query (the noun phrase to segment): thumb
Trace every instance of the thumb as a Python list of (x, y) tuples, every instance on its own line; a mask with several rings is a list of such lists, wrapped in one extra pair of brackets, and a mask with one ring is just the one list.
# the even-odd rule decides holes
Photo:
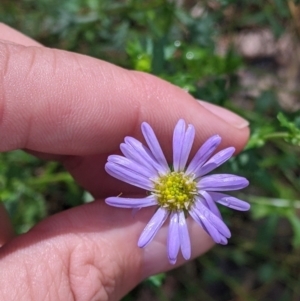
[[(92, 300), (118, 300), (147, 276), (174, 268), (168, 261), (166, 254), (165, 241), (168, 229), (164, 226), (149, 248), (145, 249), (138, 248), (136, 242), (146, 222), (154, 212), (150, 209), (141, 211), (134, 219), (130, 210), (117, 209), (108, 206), (102, 201), (97, 201), (65, 211), (48, 218), (36, 226), (29, 232), (13, 239), (0, 249), (0, 300), (17, 300), (21, 299), (25, 301), (56, 300), (70, 301), (75, 300), (87, 301)], [(193, 240), (193, 257), (201, 254), (212, 246), (212, 241), (200, 227), (191, 227), (191, 235), (195, 236)], [(179, 258), (177, 265), (183, 264), (183, 258)]]

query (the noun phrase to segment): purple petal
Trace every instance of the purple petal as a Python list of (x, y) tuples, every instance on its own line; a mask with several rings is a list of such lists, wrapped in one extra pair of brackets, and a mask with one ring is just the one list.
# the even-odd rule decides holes
[(201, 191), (201, 195), (203, 196), (206, 207), (210, 210), (217, 216), (220, 218), (222, 218), (219, 210), (215, 203), (210, 194), (205, 191)]
[(142, 248), (146, 246), (149, 242), (150, 243), (158, 231), (164, 223), (170, 213), (167, 210), (163, 208), (159, 208), (155, 213), (142, 232), (138, 241), (138, 246)]
[(229, 243), (228, 242), (227, 238), (221, 235), (221, 240), (219, 244), (225, 245)]
[(197, 200), (195, 203), (195, 209), (197, 213), (197, 210), (199, 214), (201, 219), (205, 219), (211, 223), (221, 234), (228, 238), (231, 236), (230, 230), (229, 229), (222, 219), (218, 217), (214, 214), (201, 203), (201, 201)]
[(168, 248), (168, 255), (169, 261), (172, 265), (176, 263), (180, 245), (179, 228), (179, 220), (178, 213), (176, 212), (172, 212), (170, 218), (170, 222), (168, 234), (168, 244), (167, 242)]
[(111, 206), (125, 208), (135, 208), (140, 209), (138, 208), (146, 207), (150, 206), (157, 205), (157, 201), (155, 196), (151, 195), (150, 196), (143, 198), (128, 198), (116, 197), (112, 197), (106, 198), (105, 202), (109, 205)]
[(200, 199), (198, 199), (195, 203), (195, 204), (189, 211), (190, 214), (198, 224), (200, 224), (211, 236), (216, 243), (220, 243), (224, 241), (223, 236), (229, 238), (231, 235), (230, 231), (223, 221), (209, 210), (206, 206), (203, 205)]
[[(146, 166), (150, 169), (153, 170), (153, 168), (161, 174), (165, 174), (165, 169), (158, 163), (149, 149), (140, 142), (134, 138), (132, 137), (126, 137), (125, 139), (125, 143), (126, 147), (122, 146), (125, 144), (121, 144), (121, 149), (123, 153), (126, 157), (130, 157), (136, 159), (134, 160)], [(123, 149), (128, 152), (127, 153), (126, 155), (123, 151)]]
[(220, 234), (215, 227), (210, 224), (205, 218), (200, 218), (200, 216), (198, 212), (194, 209), (190, 209), (189, 213), (196, 222), (209, 234), (216, 243), (220, 243), (222, 240), (222, 238)]
[(246, 211), (250, 209), (250, 204), (244, 201), (226, 194), (219, 193), (215, 192), (209, 192), (209, 193), (215, 202), (217, 202), (227, 207), (237, 210), (242, 211)]
[(190, 259), (191, 255), (191, 246), (189, 234), (186, 222), (186, 219), (183, 211), (181, 211), (177, 214), (179, 214), (179, 235), (180, 239), (181, 251), (183, 256), (186, 260)]
[(189, 213), (192, 217), (198, 224), (200, 227), (206, 231), (206, 230), (203, 225), (201, 220), (194, 210), (193, 206), (189, 211)]
[(153, 183), (149, 178), (137, 173), (137, 172), (128, 169), (123, 166), (111, 162), (107, 162), (105, 166), (105, 169), (107, 173), (116, 178), (127, 183), (140, 188), (151, 191), (153, 188)]
[(110, 164), (111, 163), (124, 167), (125, 169), (133, 171), (138, 174), (148, 178), (155, 177), (157, 176), (157, 174), (155, 170), (154, 172), (146, 168), (142, 165), (137, 162), (134, 161), (125, 157), (117, 155), (110, 155), (107, 160)]
[(200, 169), (210, 156), (215, 150), (220, 143), (222, 138), (218, 135), (213, 135), (215, 136), (210, 137), (200, 148), (197, 152), (194, 157), (191, 161), (187, 169), (186, 173), (189, 174), (196, 174), (199, 169)]
[(147, 143), (153, 155), (164, 170), (165, 173), (169, 172), (170, 170), (167, 162), (159, 143), (153, 130), (149, 124), (145, 122), (143, 122), (141, 126), (142, 132)]
[(201, 219), (201, 220), (206, 231), (212, 238), (216, 243), (221, 243), (222, 241), (222, 236), (216, 228), (212, 225), (211, 224), (207, 219)]
[(195, 129), (192, 125), (188, 125), (187, 131), (186, 131), (182, 147), (181, 152), (181, 154), (179, 162), (180, 162), (179, 167), (179, 171), (183, 171), (185, 169), (188, 158), (192, 147), (195, 135)]
[(231, 147), (224, 149), (219, 152), (212, 157), (203, 165), (201, 169), (200, 168), (196, 174), (196, 177), (199, 177), (204, 175), (208, 173), (224, 163), (225, 162), (232, 156), (235, 151), (235, 149), (234, 147)]
[(120, 144), (120, 148), (124, 156), (132, 161), (136, 162), (143, 166), (153, 173), (158, 175), (157, 172), (157, 171), (153, 166), (142, 153), (142, 152), (133, 148), (132, 146), (125, 143)]
[(175, 127), (173, 137), (173, 166), (175, 171), (183, 171), (184, 169), (189, 156), (190, 151), (193, 143), (195, 134), (195, 130), (193, 126), (192, 125), (188, 125), (186, 132), (185, 129), (186, 126), (184, 120), (180, 119), (182, 120), (179, 120)]
[(236, 190), (241, 189), (247, 186), (248, 186), (249, 183), (247, 179), (243, 177), (238, 176), (229, 174), (214, 174), (216, 175), (211, 175), (201, 178), (197, 184), (197, 188), (201, 190), (212, 191), (221, 191)]
[(180, 119), (176, 125), (174, 130), (173, 137), (173, 167), (175, 171), (179, 171), (180, 161), (183, 144), (185, 133), (185, 123), (183, 119)]

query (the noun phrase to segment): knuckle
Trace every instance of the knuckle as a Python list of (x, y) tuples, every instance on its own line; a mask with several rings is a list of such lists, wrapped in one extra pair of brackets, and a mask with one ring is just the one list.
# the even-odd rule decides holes
[[(107, 301), (112, 300), (116, 287), (116, 280), (118, 277), (119, 268), (114, 261), (107, 258), (103, 258), (99, 252), (99, 248), (88, 246), (83, 242), (76, 246), (71, 253), (69, 259), (69, 270), (70, 288), (75, 300), (82, 301)], [(101, 257), (101, 263), (99, 260)]]
[(56, 67), (55, 61), (56, 57), (55, 51), (45, 48), (32, 46), (28, 47), (7, 42), (0, 42), (0, 122), (1, 134), (0, 151), (6, 151), (18, 148), (25, 148), (31, 143), (32, 131), (32, 127), (33, 123), (38, 117), (35, 111), (42, 106), (37, 104), (42, 99), (46, 99), (45, 90), (45, 86), (48, 83), (47, 78), (51, 78)]
[(1, 142), (0, 147), (1, 151), (7, 151), (12, 149), (25, 147), (30, 125), (30, 114), (28, 117), (28, 110), (26, 110), (26, 105), (28, 108), (28, 103), (29, 99), (24, 97), (24, 91), (29, 88), (27, 84), (26, 78), (30, 70), (35, 59), (33, 51), (28, 51), (26, 47), (7, 42), (0, 42), (0, 114)]

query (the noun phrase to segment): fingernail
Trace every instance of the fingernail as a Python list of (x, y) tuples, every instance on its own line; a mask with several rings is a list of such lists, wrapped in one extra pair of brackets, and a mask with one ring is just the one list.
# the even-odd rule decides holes
[(245, 119), (238, 115), (226, 109), (216, 105), (200, 100), (199, 101), (199, 102), (204, 108), (208, 110), (215, 115), (219, 117), (229, 124), (239, 129), (243, 129), (249, 125), (249, 122)]

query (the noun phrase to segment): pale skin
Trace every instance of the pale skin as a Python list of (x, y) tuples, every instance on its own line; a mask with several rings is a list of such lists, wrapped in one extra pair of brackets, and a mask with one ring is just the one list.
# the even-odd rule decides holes
[[(106, 62), (82, 55), (44, 47), (40, 44), (3, 24), (0, 25), (0, 152), (23, 149), (43, 159), (60, 161), (79, 184), (92, 193), (96, 200), (91, 203), (68, 210), (46, 218), (26, 234), (15, 236), (6, 212), (2, 206), (0, 213), (0, 300), (61, 301), (118, 300), (145, 278), (153, 274), (174, 268), (168, 261), (166, 250), (167, 224), (162, 228), (152, 243), (144, 249), (139, 249), (136, 244), (141, 231), (156, 208), (143, 209), (133, 217), (130, 210), (109, 207), (104, 202), (105, 197), (123, 194), (137, 195), (141, 192), (105, 174), (104, 167), (108, 154), (119, 152), (119, 145), (127, 135), (141, 139), (140, 123), (147, 121), (154, 129), (167, 156), (171, 160), (171, 139), (174, 126), (180, 117), (197, 128), (193, 152), (211, 135), (218, 134), (223, 138), (222, 147), (233, 146), (240, 152), (248, 140), (249, 131), (247, 122), (236, 115), (222, 108), (203, 102), (199, 103), (183, 90), (148, 74), (126, 70)], [(193, 258), (202, 254), (212, 247), (213, 243), (209, 236), (193, 222), (189, 221)], [(180, 255), (175, 267), (185, 263)]]

